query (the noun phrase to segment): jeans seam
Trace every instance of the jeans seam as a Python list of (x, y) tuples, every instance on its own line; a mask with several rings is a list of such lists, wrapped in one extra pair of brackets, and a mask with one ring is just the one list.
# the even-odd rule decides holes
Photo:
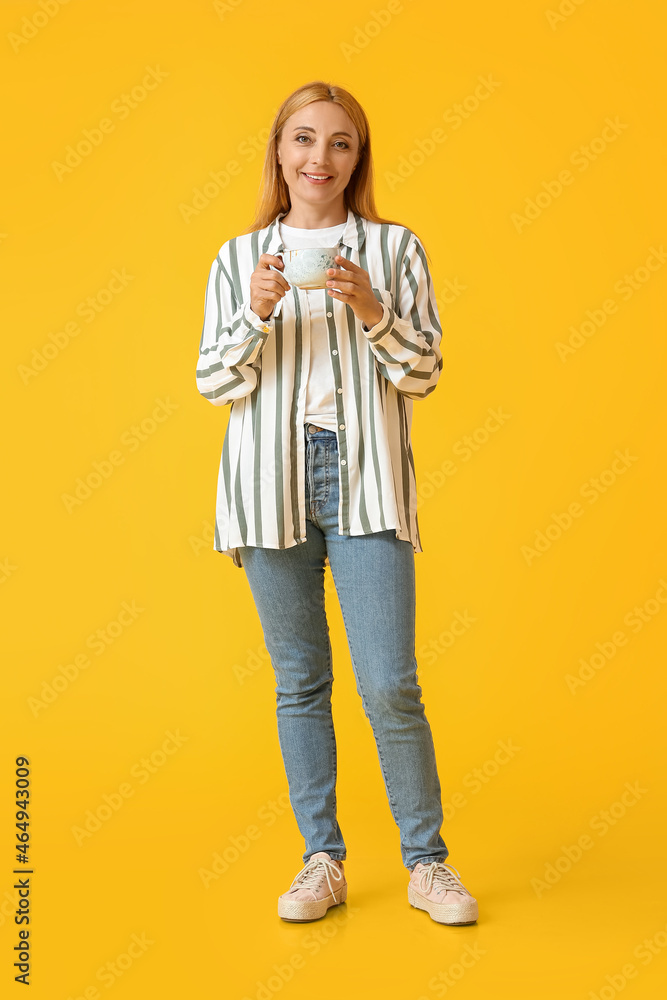
[[(334, 681), (332, 652), (330, 638), (328, 638), (327, 647), (328, 672), (331, 681), (329, 703), (329, 710), (330, 734), (332, 750), (333, 772), (333, 780), (332, 784), (333, 794), (333, 817), (334, 825), (338, 826), (337, 813), (337, 777), (338, 771), (337, 748), (335, 731), (335, 727), (333, 722), (332, 703), (333, 685)], [(324, 624), (326, 630), (328, 627), (326, 613), (325, 600), (323, 597), (323, 604)]]
[(379, 740), (372, 722), (370, 714), (366, 706), (367, 702), (363, 688), (360, 672), (357, 669), (353, 649), (353, 644), (341, 602), (341, 612), (347, 636), (353, 668), (358, 683), (365, 712), (369, 720), (377, 750), (381, 770), (383, 775), (392, 816), (396, 825), (400, 827), (398, 815), (394, 798), (385, 763), (382, 754)]

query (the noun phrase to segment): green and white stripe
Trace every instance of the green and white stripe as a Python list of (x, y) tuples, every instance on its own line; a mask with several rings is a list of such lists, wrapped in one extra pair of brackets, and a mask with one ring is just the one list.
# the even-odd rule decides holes
[[(295, 286), (278, 302), (269, 320), (263, 321), (250, 309), (250, 278), (262, 253), (278, 254), (284, 249), (277, 224), (283, 212), (264, 229), (227, 240), (210, 266), (196, 376), (197, 390), (216, 406), (231, 405), (222, 451), (217, 492), (214, 549), (232, 557), (235, 565), (242, 567), (238, 546), (286, 548), (306, 540), (305, 497), (305, 396), (310, 357), (310, 317), (307, 294)], [(395, 528), (397, 538), (411, 541), (416, 552), (422, 551), (417, 518), (417, 495), (410, 435), (413, 400), (427, 397), (435, 387), (442, 369), (441, 326), (425, 252), (417, 237), (406, 227), (370, 222), (349, 209), (340, 253), (368, 271), (374, 293), (383, 307), (382, 319), (367, 331), (349, 306), (323, 290), (336, 402), (340, 464), (339, 534), (359, 535)]]

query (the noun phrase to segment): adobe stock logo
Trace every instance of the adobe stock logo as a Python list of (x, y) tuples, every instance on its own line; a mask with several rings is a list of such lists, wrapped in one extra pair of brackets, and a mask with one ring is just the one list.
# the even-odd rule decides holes
[[(586, 509), (577, 501), (571, 501), (566, 509), (551, 513), (551, 519), (544, 530), (536, 530), (533, 545), (522, 545), (520, 550), (528, 566), (532, 566), (535, 561), (540, 558), (573, 526), (575, 518), (583, 517)], [(617, 448), (614, 453), (614, 457), (609, 466), (596, 476), (591, 478), (580, 487), (579, 494), (591, 505), (595, 504), (627, 471), (639, 459), (626, 448), (622, 451)]]
[[(582, 833), (573, 844), (560, 845), (561, 853), (555, 861), (545, 863), (542, 877), (534, 877), (529, 881), (538, 899), (549, 891), (583, 859), (584, 853), (591, 850), (598, 843), (587, 833)], [(607, 809), (601, 810), (589, 819), (589, 827), (601, 838), (607, 835), (650, 790), (642, 787), (639, 781), (632, 782), (627, 781), (621, 794)]]
[[(59, 356), (82, 331), (81, 325), (75, 320), (69, 320), (59, 329), (49, 332), (47, 341), (38, 348), (33, 348), (29, 362), (17, 366), (18, 373), (25, 386), (41, 372), (45, 370), (52, 361)], [(75, 314), (89, 324), (97, 318), (136, 277), (128, 272), (124, 266), (120, 271), (116, 269), (111, 270), (111, 277), (103, 287), (97, 289), (95, 293), (81, 300), (74, 309)]]
[[(48, 680), (44, 680), (38, 696), (28, 696), (27, 704), (35, 718), (43, 711), (52, 704), (92, 665), (93, 661), (86, 651), (79, 651), (63, 663), (59, 664), (57, 672)], [(103, 655), (136, 621), (141, 613), (145, 613), (145, 608), (137, 605), (136, 599), (130, 602), (123, 601), (118, 612), (114, 618), (106, 622), (104, 626), (90, 632), (84, 642), (86, 650), (91, 650), (98, 657)]]
[(557, 10), (548, 9), (545, 13), (547, 21), (552, 30), (556, 30), (559, 24), (563, 23), (576, 12), (576, 11), (586, 0), (561, 0)]
[(339, 46), (346, 62), (350, 63), (354, 57), (361, 54), (368, 46), (393, 20), (396, 15), (402, 13), (405, 8), (400, 0), (389, 0), (385, 7), (371, 10), (368, 20), (362, 25), (356, 25), (351, 42), (342, 41)]
[[(83, 128), (80, 138), (67, 146), (62, 161), (52, 160), (51, 166), (58, 181), (62, 182), (65, 176), (70, 174), (103, 143), (107, 135), (115, 131), (116, 123), (111, 117), (103, 117), (93, 128)], [(157, 88), (170, 74), (162, 70), (158, 67), (145, 66), (146, 72), (140, 84), (135, 85), (129, 92), (124, 92), (111, 102), (111, 112), (119, 121), (123, 121), (141, 104), (145, 101), (149, 93)]]
[[(627, 645), (630, 637), (624, 631), (619, 629), (608, 639), (595, 642), (595, 652), (587, 654), (589, 658), (579, 657), (579, 668), (575, 676), (569, 673), (565, 675), (565, 681), (571, 694), (575, 695), (578, 689), (585, 687), (617, 654), (620, 649)], [(635, 634), (641, 632), (648, 623), (652, 622), (667, 604), (667, 580), (663, 577), (658, 580), (659, 585), (654, 596), (650, 597), (641, 604), (637, 604), (623, 617), (623, 623)]]
[[(415, 139), (412, 149), (405, 155), (400, 156), (395, 169), (383, 172), (390, 191), (394, 191), (397, 186), (413, 176), (416, 170), (438, 151), (440, 145), (448, 139), (448, 133), (441, 126), (435, 126), (427, 136)], [(484, 76), (478, 75), (478, 82), (473, 91), (444, 111), (441, 118), (453, 133), (457, 131), (465, 121), (478, 111), (485, 101), (501, 87), (501, 83), (495, 79), (491, 73)]]
[[(583, 346), (605, 325), (609, 317), (619, 311), (619, 304), (614, 298), (608, 297), (598, 307), (585, 310), (585, 317), (577, 326), (573, 324), (569, 326), (568, 331), (570, 335), (566, 342), (557, 341), (555, 347), (561, 362), (565, 362)], [(633, 271), (627, 272), (613, 284), (614, 290), (622, 301), (626, 302), (651, 279), (653, 275), (667, 262), (667, 253), (661, 243), (659, 248), (651, 246), (648, 254), (643, 263), (638, 265)]]
[(38, 0), (38, 9), (30, 16), (24, 16), (21, 21), (19, 32), (8, 32), (7, 39), (16, 54), (45, 27), (60, 12), (60, 8), (69, 2), (69, 0)]
[(87, 809), (81, 825), (71, 825), (70, 830), (79, 848), (116, 815), (130, 797), (134, 796), (138, 786), (143, 786), (174, 756), (191, 737), (182, 735), (178, 728), (175, 732), (169, 730), (165, 731), (165, 738), (159, 747), (155, 748), (149, 756), (144, 756), (134, 763), (130, 769), (130, 775), (138, 780), (136, 786), (130, 781), (121, 782), (116, 789), (102, 794), (100, 802), (93, 808)]
[[(525, 229), (533, 224), (564, 192), (577, 178), (569, 169), (563, 169), (558, 173), (557, 177), (541, 181), (540, 189), (534, 197), (525, 199), (523, 214), (515, 212), (510, 217), (517, 233), (521, 234)], [(581, 145), (569, 155), (569, 161), (581, 174), (605, 152), (630, 125), (620, 121), (617, 115), (612, 119), (607, 117), (600, 135), (596, 136), (585, 145)]]
[[(113, 449), (106, 457), (92, 461), (92, 470), (76, 479), (72, 492), (62, 492), (61, 499), (69, 515), (93, 495), (93, 491), (98, 490), (114, 473), (118, 467), (124, 463), (127, 457), (121, 449)], [(133, 453), (156, 432), (160, 425), (165, 422), (180, 405), (171, 401), (169, 397), (165, 400), (156, 396), (155, 405), (150, 416), (146, 416), (140, 423), (132, 425), (120, 435), (120, 443), (126, 447), (128, 453)]]

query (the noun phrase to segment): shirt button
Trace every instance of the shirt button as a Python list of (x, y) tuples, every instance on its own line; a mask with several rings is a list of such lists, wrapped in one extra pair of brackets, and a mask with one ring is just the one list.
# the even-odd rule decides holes
[(347, 464), (345, 459), (341, 459), (341, 465), (343, 465), (343, 466)]
[(332, 352), (333, 355), (337, 355), (338, 353), (338, 352), (335, 348)]
[(327, 317), (332, 317), (332, 312), (327, 312)]
[(341, 394), (343, 392), (342, 388), (338, 388), (337, 390), (338, 394)]
[(344, 430), (345, 428), (345, 424), (340, 424), (339, 427), (339, 429)]

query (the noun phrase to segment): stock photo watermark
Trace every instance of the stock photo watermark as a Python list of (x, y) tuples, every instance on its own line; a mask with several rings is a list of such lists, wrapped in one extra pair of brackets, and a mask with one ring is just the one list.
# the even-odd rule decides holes
[(17, 31), (7, 33), (7, 39), (14, 52), (17, 53), (46, 27), (60, 11), (62, 7), (68, 4), (71, 0), (38, 0), (36, 8), (31, 15), (23, 17)]
[[(59, 356), (82, 331), (81, 325), (75, 320), (69, 320), (59, 329), (48, 334), (48, 341), (40, 347), (32, 349), (30, 363), (17, 365), (17, 371), (24, 384), (28, 384), (30, 380), (45, 370), (52, 361)], [(112, 270), (111, 277), (105, 286), (80, 301), (74, 309), (75, 314), (89, 324), (99, 316), (134, 279), (134, 275), (128, 274), (126, 268)]]
[[(590, 990), (588, 994), (588, 1000), (613, 1000), (628, 985), (630, 980), (636, 979), (641, 971), (634, 963), (625, 963), (619, 971), (605, 975), (605, 985), (598, 987), (597, 991)], [(663, 925), (652, 937), (643, 939), (633, 950), (633, 956), (645, 967), (651, 964), (654, 958), (662, 955), (667, 947), (667, 925)]]
[[(394, 169), (384, 172), (385, 180), (391, 192), (413, 176), (416, 170), (426, 162), (448, 138), (448, 132), (440, 126), (435, 126), (427, 136), (415, 140), (412, 150), (400, 156)], [(458, 130), (466, 120), (478, 110), (482, 103), (500, 88), (501, 84), (488, 73), (486, 77), (478, 76), (479, 82), (475, 90), (461, 101), (446, 109), (441, 116), (451, 132)]]
[[(609, 317), (618, 312), (619, 304), (614, 298), (606, 298), (599, 307), (586, 310), (584, 319), (578, 326), (572, 325), (568, 328), (570, 336), (566, 342), (556, 341), (555, 348), (558, 356), (563, 364), (582, 347), (605, 325)], [(613, 288), (622, 301), (626, 302), (649, 281), (656, 272), (661, 269), (667, 259), (667, 253), (661, 245), (659, 249), (651, 246), (649, 254), (644, 263), (637, 266), (633, 272), (627, 272), (615, 282)]]
[[(538, 898), (541, 898), (562, 880), (598, 842), (589, 833), (582, 833), (573, 844), (561, 845), (561, 853), (554, 861), (545, 863), (542, 877), (531, 878), (530, 884)], [(623, 792), (607, 809), (601, 810), (590, 819), (588, 826), (601, 839), (607, 835), (648, 792), (649, 790), (641, 786), (639, 781), (625, 783)]]
[(288, 810), (290, 806), (289, 792), (284, 791), (274, 800), (269, 800), (258, 809), (256, 814), (258, 823), (248, 824), (240, 833), (227, 837), (227, 845), (214, 853), (208, 867), (199, 867), (198, 876), (206, 890), (224, 874), (251, 848), (252, 844), (261, 838), (266, 830), (274, 825), (278, 818), (282, 817)]
[[(571, 528), (575, 521), (583, 516), (586, 509), (577, 501), (572, 501), (567, 508), (551, 515), (550, 523), (542, 530), (536, 530), (532, 546), (523, 545), (520, 550), (527, 565), (532, 566), (535, 561), (543, 556), (563, 534)], [(579, 493), (590, 505), (594, 504), (638, 461), (638, 457), (630, 454), (629, 449), (615, 449), (615, 457), (607, 468), (596, 477), (592, 477), (580, 487)]]
[[(140, 934), (133, 932), (125, 949), (98, 967), (96, 971), (96, 979), (104, 985), (105, 989), (109, 989), (145, 954), (149, 947), (155, 944), (154, 940), (149, 939), (145, 931)], [(103, 995), (96, 985), (92, 984), (77, 991), (76, 995), (70, 994), (66, 1000), (99, 1000)]]
[[(68, 662), (58, 665), (57, 672), (49, 681), (45, 680), (42, 684), (39, 696), (28, 696), (27, 703), (34, 717), (37, 717), (58, 699), (93, 663), (87, 652), (78, 652)], [(84, 645), (98, 657), (102, 655), (117, 641), (146, 609), (138, 606), (134, 599), (132, 602), (123, 601), (118, 615), (104, 626), (97, 629), (86, 637)]]
[(464, 292), (468, 290), (468, 285), (463, 285), (457, 277), (453, 279), (447, 279), (436, 294), (436, 302), (440, 313), (447, 307), (451, 305), (457, 301)]
[(467, 610), (454, 612), (448, 627), (440, 632), (437, 637), (430, 639), (427, 643), (420, 645), (417, 651), (420, 669), (423, 665), (430, 666), (436, 663), (440, 657), (450, 649), (462, 636), (466, 635), (472, 626), (477, 622), (477, 618), (472, 617)]
[[(502, 406), (487, 409), (488, 417), (470, 432), (464, 435), (454, 443), (451, 449), (454, 456), (460, 459), (462, 463), (466, 463), (484, 447), (511, 418), (511, 415), (505, 412)], [(417, 510), (421, 508), (425, 500), (430, 499), (438, 490), (444, 486), (447, 480), (458, 473), (459, 468), (452, 459), (447, 458), (437, 468), (427, 471), (419, 477), (416, 489), (417, 495)]]
[(18, 566), (11, 562), (9, 558), (6, 557), (0, 561), (0, 585), (6, 583), (18, 570)]
[[(511, 213), (510, 218), (517, 233), (521, 234), (539, 218), (547, 208), (553, 204), (577, 178), (569, 169), (562, 169), (555, 178), (541, 181), (539, 192), (532, 198), (526, 198), (522, 213)], [(605, 152), (630, 125), (622, 123), (616, 115), (614, 118), (605, 117), (605, 125), (600, 135), (595, 137), (586, 144), (580, 146), (570, 154), (569, 161), (581, 174)]]
[[(619, 650), (626, 645), (631, 637), (622, 630), (617, 630), (609, 639), (595, 642), (596, 652), (589, 654), (588, 659), (581, 657), (579, 661), (579, 669), (576, 675), (569, 673), (565, 675), (565, 682), (571, 694), (575, 695), (577, 691), (586, 686), (616, 655)], [(661, 612), (667, 603), (667, 581), (660, 577), (659, 586), (654, 597), (650, 598), (640, 605), (636, 605), (624, 616), (623, 623), (636, 635)]]
[(18, 889), (12, 885), (12, 891), (5, 890), (1, 898), (0, 907), (0, 928), (4, 925), (9, 917), (14, 924), (14, 917), (18, 914), (20, 899)]
[(236, 156), (245, 162), (241, 162), (234, 158), (228, 160), (221, 169), (216, 171), (212, 170), (208, 172), (208, 178), (199, 186), (193, 189), (189, 203), (180, 203), (178, 207), (182, 219), (187, 224), (200, 215), (229, 185), (233, 178), (241, 174), (245, 165), (252, 162), (259, 154), (263, 152), (270, 135), (270, 128), (263, 127), (256, 135), (248, 136), (236, 146)]
[(561, 24), (568, 20), (587, 0), (563, 0), (555, 10), (549, 8), (545, 13), (546, 18), (550, 27), (554, 30)]
[(213, 0), (213, 7), (221, 21), (226, 15), (235, 11), (235, 9), (245, 2), (245, 0)]
[(188, 543), (195, 555), (199, 556), (202, 551), (206, 551), (207, 553), (211, 550), (215, 537), (215, 524), (207, 519), (202, 521), (201, 533), (197, 535), (193, 534), (188, 537)]
[[(473, 796), (478, 795), (522, 749), (514, 743), (512, 739), (497, 740), (497, 749), (492, 756), (484, 760), (482, 764), (468, 771), (461, 780), (461, 785)], [(463, 791), (457, 790), (451, 794), (447, 800), (443, 800), (443, 816), (445, 823), (451, 821), (459, 810), (467, 806), (470, 800)]]
[(316, 955), (347, 925), (348, 921), (361, 912), (358, 908), (351, 907), (345, 903), (334, 908), (335, 912), (330, 911), (320, 926), (308, 931), (299, 942), (305, 954), (297, 951), (282, 963), (273, 963), (271, 973), (266, 979), (254, 981), (254, 992), (245, 994), (240, 1000), (269, 1000), (294, 978), (295, 974), (306, 966), (308, 958)]
[[(385, 6), (379, 9), (374, 8), (369, 12), (368, 19), (364, 24), (356, 26), (351, 41), (343, 41), (338, 44), (344, 58), (347, 63), (351, 62), (354, 57), (363, 53), (370, 43), (381, 34), (386, 27), (391, 24), (396, 16), (403, 12), (405, 8), (401, 0), (388, 0)], [(410, 4), (412, 0), (407, 0)]]
[[(136, 792), (137, 788), (130, 781), (120, 782), (116, 790), (102, 795), (102, 801), (93, 809), (86, 809), (82, 825), (73, 825), (70, 829), (76, 843), (80, 847), (113, 818), (123, 806)], [(160, 771), (168, 761), (191, 738), (181, 734), (179, 729), (175, 733), (168, 729), (161, 745), (148, 756), (143, 757), (132, 765), (129, 772), (131, 777), (135, 778), (139, 786), (145, 785), (151, 777)]]
[[(458, 960), (453, 962), (444, 970), (440, 971), (428, 980), (427, 989), (436, 996), (441, 997), (445, 996), (450, 989), (463, 979), (469, 969), (473, 968), (478, 963), (479, 959), (488, 952), (477, 943), (473, 945), (466, 944), (458, 956)], [(431, 1000), (427, 997), (422, 995), (416, 1000)]]
[(271, 663), (270, 655), (264, 642), (258, 645), (256, 649), (247, 648), (247, 655), (244, 664), (233, 663), (232, 670), (237, 681), (241, 685), (248, 679), (256, 674), (262, 667)]
[[(88, 158), (103, 143), (107, 136), (115, 131), (117, 122), (109, 117), (103, 117), (96, 125), (82, 130), (79, 138), (67, 146), (62, 160), (52, 160), (51, 168), (60, 183)], [(150, 93), (156, 89), (170, 74), (158, 67), (145, 66), (146, 72), (141, 81), (128, 92), (124, 92), (112, 101), (110, 107), (112, 114), (120, 121), (126, 120), (132, 112), (144, 102)]]
[[(73, 493), (61, 493), (61, 499), (68, 514), (72, 514), (75, 509), (79, 507), (112, 476), (118, 467), (125, 463), (127, 456), (121, 449), (113, 449), (106, 457), (92, 461), (92, 471), (76, 478)], [(143, 443), (150, 439), (160, 426), (179, 408), (179, 404), (157, 397), (155, 401), (156, 405), (149, 415), (120, 434), (120, 442), (127, 450), (128, 454), (132, 454), (138, 450)]]

